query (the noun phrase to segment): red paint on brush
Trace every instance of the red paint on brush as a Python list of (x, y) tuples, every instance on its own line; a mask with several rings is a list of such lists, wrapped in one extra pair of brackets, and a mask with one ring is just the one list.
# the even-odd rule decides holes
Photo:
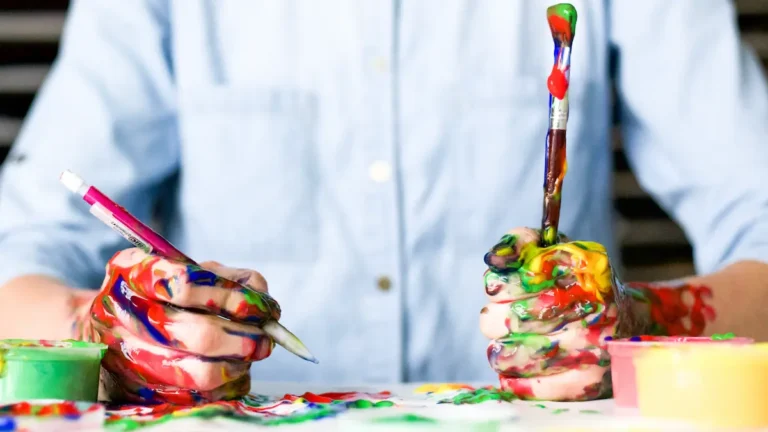
[(569, 86), (568, 80), (563, 72), (559, 69), (557, 65), (554, 65), (550, 75), (549, 76), (547, 82), (547, 86), (549, 91), (552, 95), (554, 97), (562, 100), (565, 96), (568, 90)]
[(562, 35), (562, 40), (571, 41), (573, 38), (573, 36), (570, 23), (565, 19), (557, 15), (548, 15), (548, 21), (551, 31), (553, 35)]

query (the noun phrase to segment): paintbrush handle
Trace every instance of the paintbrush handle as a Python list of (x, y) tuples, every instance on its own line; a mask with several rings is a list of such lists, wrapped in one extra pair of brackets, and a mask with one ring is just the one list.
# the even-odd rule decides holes
[(571, 4), (558, 4), (547, 9), (547, 18), (555, 45), (553, 68), (547, 82), (549, 92), (550, 120), (546, 143), (543, 211), (541, 233), (541, 246), (547, 247), (557, 243), (562, 193), (563, 180), (567, 171), (566, 150), (566, 135), (569, 106), (568, 90), (569, 86), (571, 49), (574, 36), (577, 17), (576, 9)]

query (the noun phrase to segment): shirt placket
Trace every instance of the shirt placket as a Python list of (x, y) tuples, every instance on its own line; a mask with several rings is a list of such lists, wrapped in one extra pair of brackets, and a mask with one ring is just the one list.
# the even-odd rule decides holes
[(396, 151), (397, 139), (394, 121), (395, 115), (396, 70), (395, 55), (396, 22), (395, 9), (397, 0), (383, 1), (372, 0), (363, 2), (363, 14), (362, 33), (364, 37), (362, 69), (366, 80), (364, 103), (362, 107), (366, 110), (362, 144), (366, 172), (364, 200), (365, 209), (364, 236), (367, 266), (370, 272), (364, 288), (367, 293), (363, 298), (368, 326), (366, 338), (375, 338), (376, 342), (370, 344), (371, 353), (367, 353), (366, 378), (368, 382), (394, 382), (400, 379), (402, 372), (402, 301), (403, 278), (400, 266), (400, 241), (401, 237), (400, 204), (397, 177), (398, 164)]

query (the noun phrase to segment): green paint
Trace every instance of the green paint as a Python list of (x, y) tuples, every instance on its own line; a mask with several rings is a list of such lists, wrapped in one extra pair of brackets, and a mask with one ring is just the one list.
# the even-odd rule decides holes
[(248, 288), (244, 288), (242, 292), (243, 292), (245, 299), (246, 303), (250, 305), (255, 305), (260, 310), (266, 312), (266, 307), (264, 303), (260, 293)]
[(95, 402), (97, 398), (100, 367), (101, 360), (107, 349), (106, 345), (71, 340), (58, 342), (52, 347), (40, 346), (39, 341), (13, 339), (0, 341), (0, 347), (3, 351), (1, 364), (3, 371), (0, 381), (0, 402), (15, 400), (58, 399)]
[(580, 410), (579, 412), (583, 414), (601, 414), (601, 412), (597, 410)]
[(733, 332), (727, 332), (729, 333), (721, 334), (713, 334), (711, 337), (712, 340), (730, 340), (735, 338), (735, 336)]
[(573, 5), (566, 3), (561, 3), (556, 5), (552, 6), (547, 9), (547, 16), (548, 18), (553, 15), (555, 15), (563, 19), (569, 23), (571, 28), (571, 40), (575, 35), (576, 26), (578, 14), (575, 8)]
[(551, 349), (553, 343), (549, 338), (543, 335), (534, 333), (511, 333), (503, 338), (498, 339), (499, 342), (508, 345), (520, 345), (538, 351)]
[(555, 415), (567, 412), (570, 410), (566, 408), (560, 408), (552, 411), (552, 414), (556, 414)]
[(448, 402), (456, 405), (469, 404), (477, 404), (489, 401), (499, 401), (510, 402), (517, 397), (511, 392), (504, 391), (494, 388), (481, 388), (473, 391), (468, 391), (462, 392), (452, 398), (441, 402)]
[(377, 418), (371, 421), (374, 423), (385, 423), (389, 424), (406, 423), (422, 423), (435, 424), (439, 422), (432, 418), (421, 416), (414, 414), (404, 414), (402, 415), (394, 416)]
[(390, 407), (394, 406), (394, 402), (385, 400), (384, 401), (380, 401), (374, 404), (374, 408)]
[(536, 405), (532, 405), (535, 407), (544, 409), (548, 408), (544, 405), (542, 404), (534, 404)]

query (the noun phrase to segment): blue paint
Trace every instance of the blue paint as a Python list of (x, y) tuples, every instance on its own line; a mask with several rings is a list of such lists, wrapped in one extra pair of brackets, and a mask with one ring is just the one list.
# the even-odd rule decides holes
[(11, 417), (0, 417), (0, 431), (5, 432), (15, 431), (17, 426), (15, 420)]
[(64, 414), (63, 416), (65, 419), (75, 421), (80, 419), (82, 417), (78, 414)]
[(159, 284), (163, 287), (167, 294), (169, 298), (173, 298), (173, 295), (168, 279), (163, 278), (158, 281)]
[(187, 279), (188, 283), (195, 285), (202, 286), (215, 286), (218, 280), (218, 276), (214, 273), (210, 271), (204, 269), (198, 266), (192, 265), (187, 265)]
[(144, 326), (147, 331), (157, 342), (167, 346), (171, 346), (170, 342), (149, 320), (147, 314), (150, 302), (146, 299), (133, 293), (129, 299), (123, 291), (123, 285), (127, 288), (127, 284), (122, 276), (118, 276), (110, 290), (111, 296), (117, 304), (134, 317)]
[(640, 342), (642, 339), (638, 336), (634, 336), (629, 339), (629, 340), (633, 342)]
[(231, 329), (224, 327), (223, 329), (226, 334), (237, 336), (244, 337), (252, 340), (258, 342), (266, 336), (262, 334), (257, 334), (244, 332)]
[(148, 388), (142, 387), (137, 392), (140, 397), (146, 400), (150, 401), (154, 400), (155, 392)]
[(614, 338), (610, 336), (606, 336), (605, 338), (604, 336), (604, 341), (612, 341)]

